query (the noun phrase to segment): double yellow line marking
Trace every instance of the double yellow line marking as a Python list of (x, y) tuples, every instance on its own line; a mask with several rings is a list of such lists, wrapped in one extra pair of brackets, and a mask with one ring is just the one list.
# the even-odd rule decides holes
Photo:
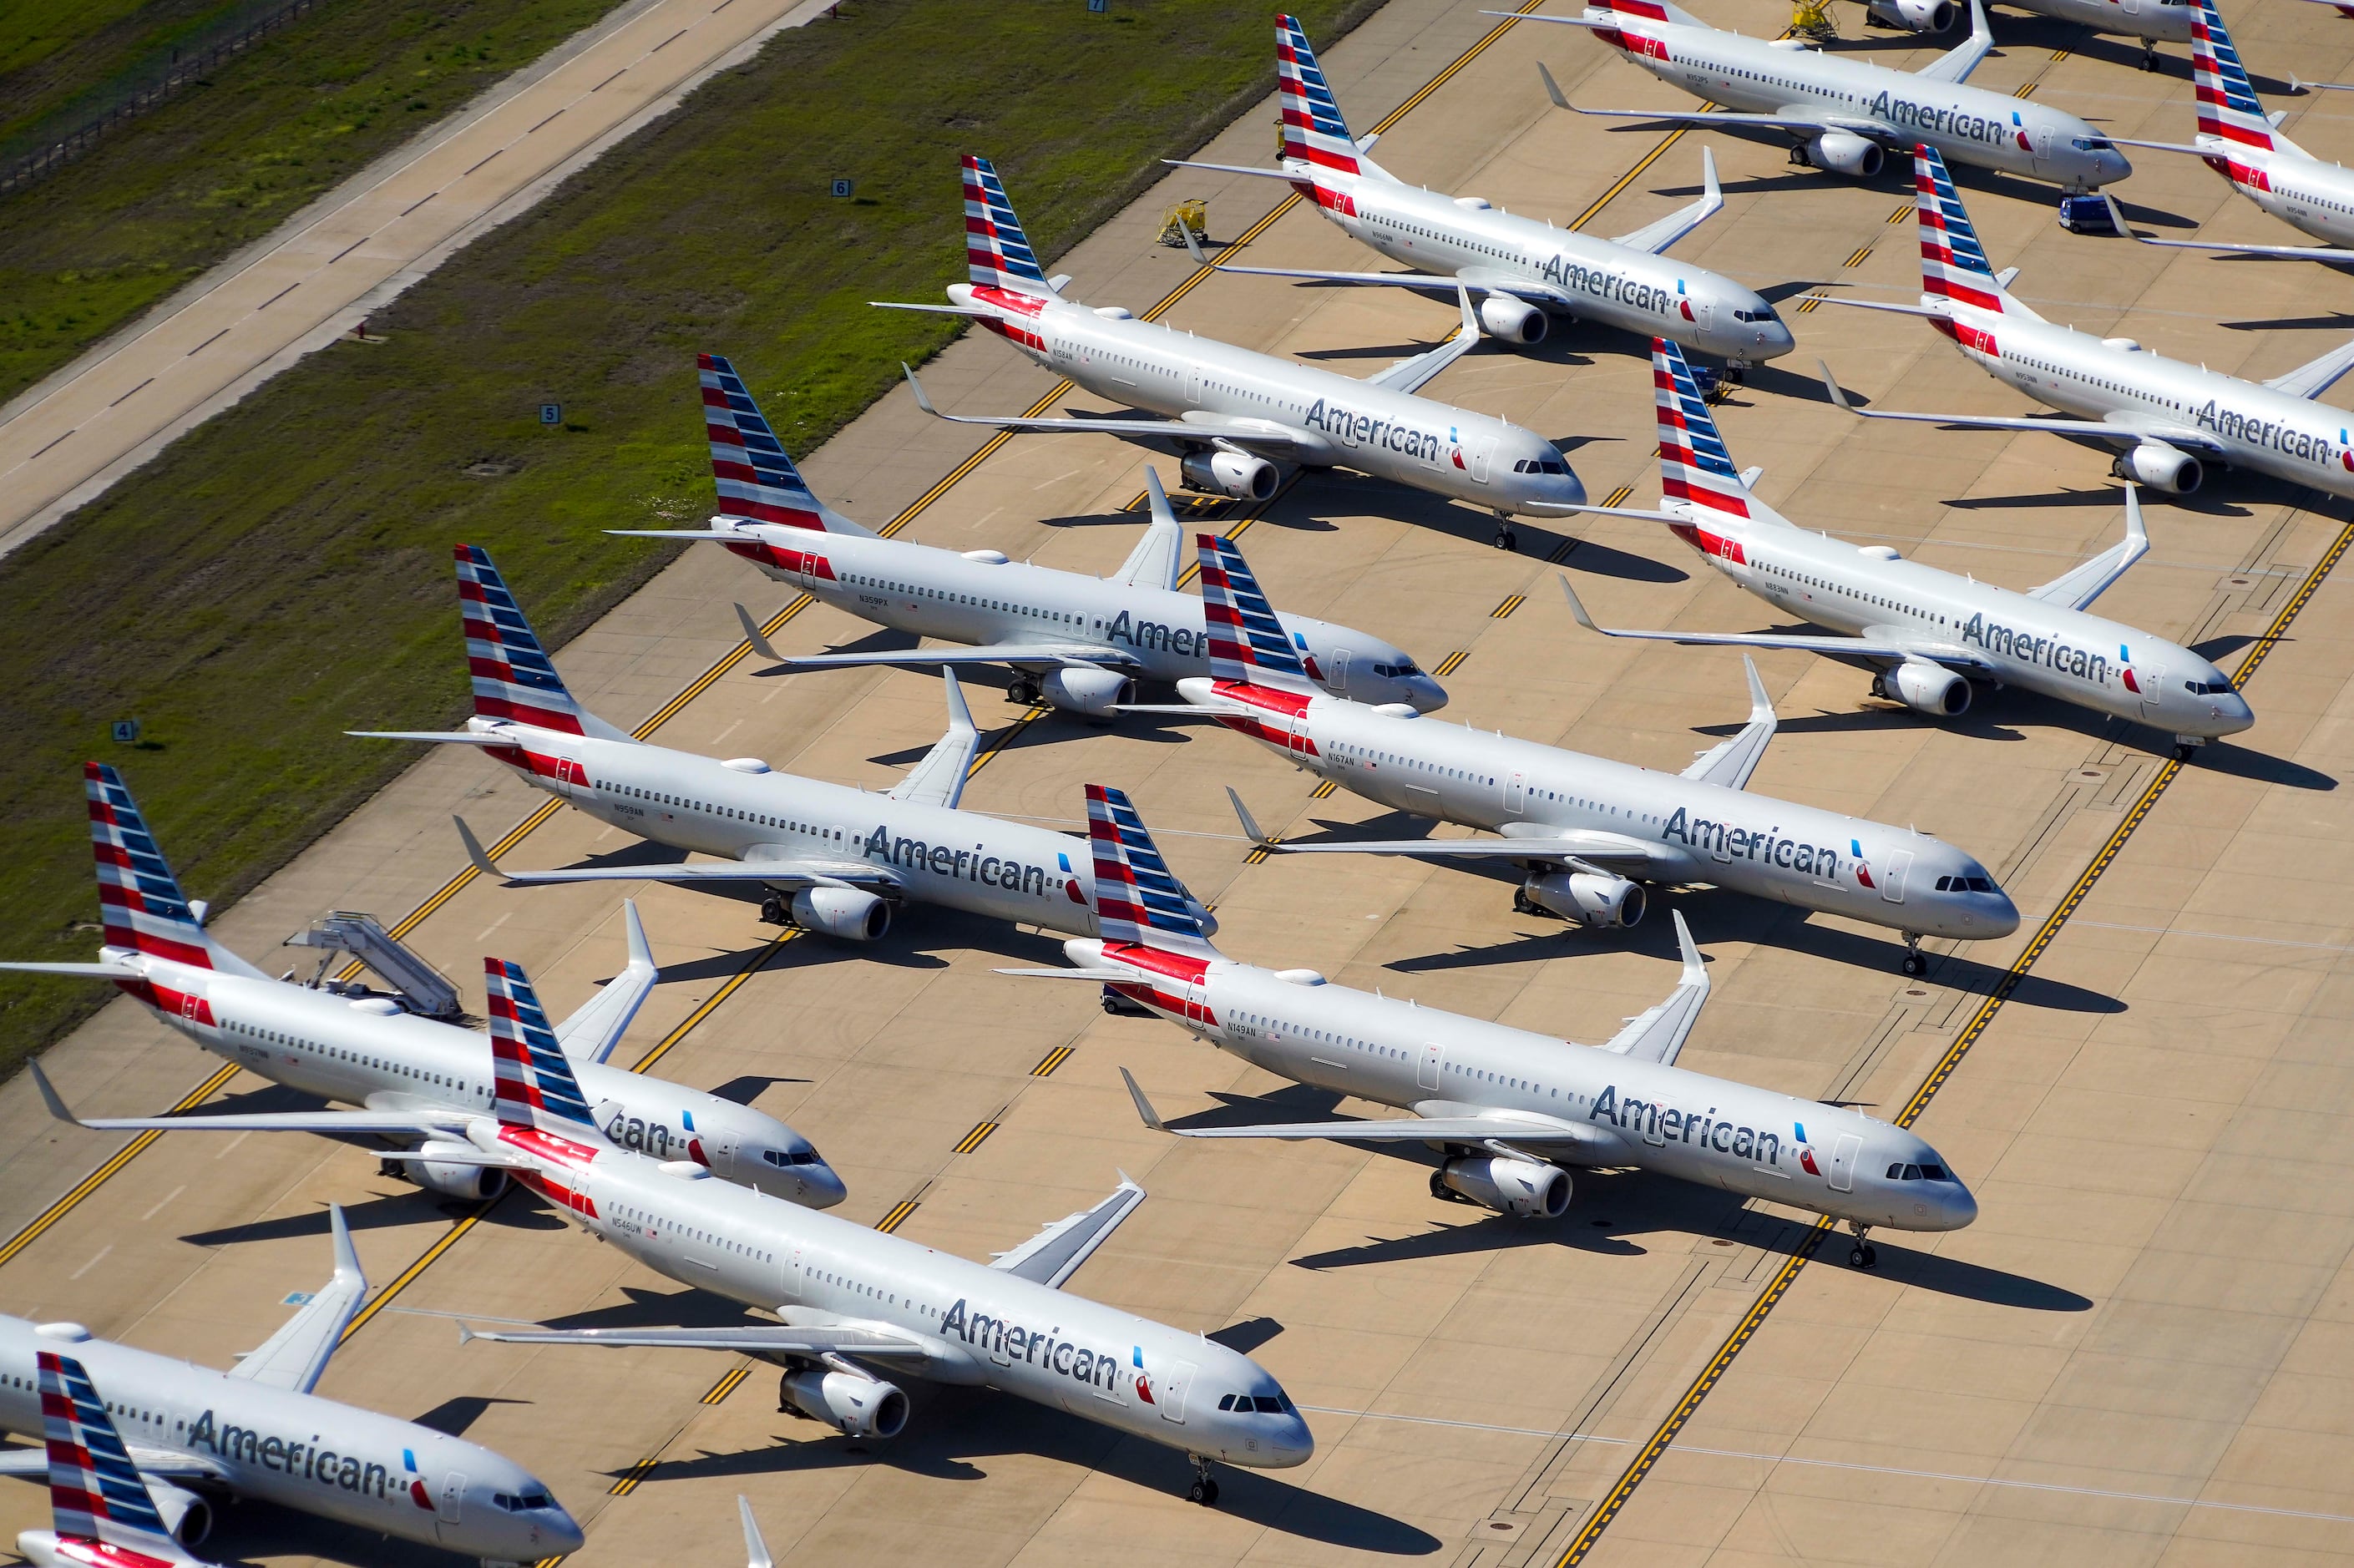
[[(1560, 1559), (1558, 1568), (1580, 1564), (1832, 1231), (1833, 1222), (1826, 1217), (1816, 1223), (1637, 1455)], [(2182, 763), (2168, 760), (1915, 1091), (1895, 1121), (1900, 1128), (1914, 1126), (1964, 1059), (2181, 771)], [(2347, 525), (2233, 673), (2233, 685), (2243, 690), (2354, 542), (2354, 524)]]
[(1509, 617), (1525, 602), (1525, 594), (1515, 593), (1504, 599), (1491, 613), (1491, 619), (1500, 620)]
[(874, 1228), (884, 1234), (893, 1234), (919, 1205), (919, 1200), (907, 1199), (896, 1205)]
[(1469, 650), (1457, 650), (1449, 653), (1437, 667), (1434, 673), (1435, 678), (1443, 679), (1454, 673), (1469, 656)]
[(1066, 1044), (1055, 1047), (1031, 1070), (1030, 1075), (1036, 1077), (1049, 1076), (1073, 1054), (1074, 1047)]
[(984, 1119), (979, 1123), (953, 1147), (952, 1152), (960, 1155), (971, 1153), (999, 1128), (1000, 1123), (994, 1120)]

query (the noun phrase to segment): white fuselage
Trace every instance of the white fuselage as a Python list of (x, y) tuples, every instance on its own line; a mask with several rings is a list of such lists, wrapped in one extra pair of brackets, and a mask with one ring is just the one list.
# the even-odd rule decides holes
[(1711, 513), (1706, 522), (1675, 528), (1724, 576), (1787, 613), (1839, 631), (1865, 636), (1902, 628), (1925, 641), (1956, 644), (1992, 665), (1991, 678), (2062, 701), (2185, 736), (2211, 738), (2249, 728), (2253, 715), (2221, 671), (2190, 650), (2115, 621), (1797, 528), (1755, 524)]
[(478, 733), (514, 735), (516, 746), (486, 748), (538, 787), (594, 817), (651, 842), (741, 862), (757, 848), (779, 851), (789, 863), (806, 858), (890, 872), (908, 899), (1077, 935), (1097, 934), (1092, 869), (1084, 839), (967, 810), (891, 799), (882, 794), (764, 768), (751, 772), (708, 758), (650, 745), (611, 741), (475, 718), (468, 726)]
[(213, 1471), (228, 1491), (376, 1532), (482, 1559), (526, 1563), (578, 1549), (581, 1532), (559, 1504), (518, 1510), (519, 1499), (547, 1499), (546, 1489), (519, 1466), (490, 1449), (419, 1425), (311, 1394), (268, 1385), (101, 1339), (70, 1325), (42, 1325), (0, 1314), (0, 1429), (40, 1443), (44, 1436), (36, 1354), (46, 1351), (71, 1356), (86, 1368), (126, 1446), (181, 1453)]
[(1232, 1054), (1279, 1076), (1426, 1117), (1452, 1118), (1510, 1111), (1569, 1121), (1601, 1141), (1548, 1144), (1541, 1135), (1500, 1131), (1497, 1137), (1575, 1165), (1636, 1167), (1867, 1225), (1921, 1231), (1958, 1230), (1976, 1218), (1977, 1202), (1958, 1179), (1922, 1180), (1921, 1166), (1949, 1170), (1935, 1150), (1913, 1133), (1854, 1111), (1311, 979), (1305, 984), (1272, 970), (1220, 958), (1206, 962), (1090, 939), (1065, 944), (1073, 961), (1089, 969), (1132, 966), (1143, 979), (1114, 989)]
[[(376, 1110), (490, 1115), (492, 1053), (485, 1034), (394, 1010), (379, 999), (355, 1000), (287, 982), (189, 966), (129, 949), (106, 948), (104, 959), (145, 971), (146, 980), (117, 982), (165, 1022), (213, 1054), (300, 1092)], [(723, 1177), (792, 1201), (829, 1207), (843, 1198), (843, 1183), (802, 1136), (772, 1117), (715, 1096), (604, 1064), (576, 1061), (572, 1068), (599, 1125), (615, 1142), (661, 1158), (701, 1160)]]
[[(2354, 497), (2354, 445), (2349, 445), (2349, 411), (2144, 350), (2117, 346), (2069, 327), (2009, 313), (1993, 313), (1924, 294), (1923, 304), (1946, 309), (1964, 330), (1949, 334), (1962, 353), (1995, 376), (2049, 407), (2097, 421), (2115, 415), (2192, 431), (2214, 445), (2232, 466), (2253, 471), (2342, 497)], [(2130, 433), (2129, 429), (2104, 439), (2116, 440)]]
[(1560, 307), (1575, 315), (1642, 335), (1667, 337), (1690, 348), (1747, 363), (1775, 358), (1795, 346), (1790, 332), (1763, 296), (1724, 276), (1651, 252), (1494, 208), (1478, 198), (1458, 198), (1394, 182), (1316, 169), (1313, 183), (1338, 194), (1336, 200), (1319, 200), (1320, 210), (1347, 234), (1393, 260), (1443, 276), (1473, 271), (1503, 280), (1522, 279), (1569, 293), (1576, 302)]
[[(1257, 703), (1267, 717), (1221, 716), (1221, 722), (1267, 745), (1305, 770), (1369, 800), (1412, 813), (1505, 833), (1582, 829), (1633, 842), (1651, 856), (1631, 878), (1664, 884), (1704, 884), (1922, 936), (1979, 939), (2007, 936), (2018, 924), (2017, 909), (1973, 857), (1929, 835), (1584, 754), (1433, 720), (1395, 717), (1331, 697), (1295, 698), (1261, 688), (1188, 682), (1179, 688), (1190, 702)], [(1951, 890), (1975, 880), (1985, 891)]]
[(2354, 172), (2341, 164), (2326, 163), (2296, 149), (2278, 146), (2268, 150), (2247, 147), (2210, 133), (2200, 133), (2195, 143), (2214, 153), (2203, 161), (2261, 209), (2306, 233), (2338, 247), (2354, 246)]
[[(1304, 1462), (1313, 1446), (1304, 1422), (1294, 1413), (1219, 1411), (1221, 1394), (1281, 1395), (1273, 1379), (1247, 1357), (1204, 1338), (885, 1233), (706, 1179), (695, 1167), (665, 1166), (639, 1155), (567, 1146), (578, 1151), (557, 1173), (556, 1212), (662, 1275), (765, 1310), (800, 1309), (804, 1323), (885, 1325), (923, 1343), (924, 1361), (877, 1360), (882, 1375), (908, 1371), (936, 1381), (986, 1386), (1190, 1452), (1246, 1466), (1278, 1468)], [(475, 1137), (487, 1147), (551, 1148), (542, 1135), (497, 1131), (483, 1122)]]
[(2003, 0), (2017, 8), (2082, 25), (2096, 32), (2134, 37), (2147, 41), (2186, 42), (2191, 38), (2192, 6), (2185, 0)]
[(948, 290), (957, 303), (995, 311), (979, 319), (1028, 357), (1099, 396), (1176, 419), (1203, 421), (1202, 447), (1211, 447), (1230, 421), (1258, 425), (1292, 441), (1286, 455), (1311, 466), (1343, 466), (1508, 514), (1559, 515), (1585, 499), (1583, 485), (1544, 438), (1507, 421), (1142, 320), (1116, 306), (1095, 310), (1070, 302), (960, 283)]
[[(1169, 683), (1208, 672), (1204, 605), (1197, 596), (1002, 559), (982, 559), (911, 542), (714, 518), (713, 527), (747, 535), (726, 546), (775, 579), (804, 589), (824, 603), (873, 622), (913, 634), (968, 644), (1099, 642), (1134, 659), (1134, 673)], [(1310, 618), (1281, 613), (1278, 617), (1315, 678), (1329, 690), (1371, 703), (1406, 702), (1423, 713), (1444, 706), (1445, 692), (1405, 652), (1376, 637)]]
[(1988, 89), (1932, 79), (1846, 57), (1705, 27), (1689, 26), (1588, 8), (1585, 17), (1614, 24), (1595, 35), (1661, 80), (1724, 108), (1752, 113), (1801, 112), (1881, 125), (1933, 146), (1946, 161), (1995, 169), (2082, 191), (2126, 178), (2131, 166), (2098, 131), (2075, 115)]

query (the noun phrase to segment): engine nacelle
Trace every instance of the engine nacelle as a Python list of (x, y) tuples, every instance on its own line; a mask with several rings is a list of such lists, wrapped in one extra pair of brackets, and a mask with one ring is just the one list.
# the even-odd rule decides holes
[(1544, 311), (1510, 294), (1490, 292), (1478, 308), (1478, 316), (1485, 331), (1499, 340), (1529, 347), (1543, 342), (1550, 326)]
[(1913, 32), (1943, 33), (1953, 26), (1956, 16), (1956, 6), (1947, 0), (1870, 0), (1867, 9), (1872, 18), (1886, 26)]
[(1647, 909), (1647, 895), (1641, 885), (1626, 878), (1587, 872), (1553, 873), (1528, 877), (1522, 893), (1532, 902), (1578, 925), (1609, 927), (1633, 927), (1640, 921)]
[(1878, 682), (1882, 694), (1921, 713), (1938, 717), (1956, 716), (1967, 711), (1973, 696), (1968, 681), (1960, 675), (1934, 664), (1908, 662), (1881, 674)]
[(1865, 179), (1874, 178), (1882, 172), (1885, 155), (1879, 144), (1864, 137), (1841, 130), (1829, 130), (1813, 138), (1806, 145), (1807, 159), (1816, 168)]
[(1568, 1173), (1558, 1166), (1504, 1157), (1479, 1156), (1452, 1159), (1440, 1168), (1437, 1178), (1444, 1186), (1462, 1197), (1516, 1218), (1557, 1218), (1568, 1209), (1573, 1186)]
[(1263, 502), (1272, 497), (1278, 482), (1278, 470), (1269, 461), (1253, 455), (1220, 450), (1187, 455), (1181, 460), (1181, 471), (1185, 484), (1197, 491), (1219, 493), (1234, 498)]
[(153, 1477), (144, 1477), (149, 1493), (167, 1532), (184, 1546), (193, 1548), (207, 1537), (214, 1522), (213, 1505), (202, 1497), (174, 1483)]
[(870, 892), (854, 888), (822, 886), (795, 892), (788, 906), (792, 923), (804, 929), (846, 940), (865, 942), (881, 938), (890, 927), (891, 910), (887, 901)]
[(1042, 699), (1060, 709), (1097, 718), (1110, 718), (1117, 705), (1127, 699), (1134, 684), (1128, 676), (1099, 667), (1063, 667), (1048, 672), (1038, 682)]
[(852, 1437), (888, 1439), (896, 1436), (906, 1425), (910, 1408), (905, 1392), (890, 1383), (846, 1372), (812, 1369), (784, 1375), (780, 1390), (783, 1401), (811, 1418), (825, 1422)]
[[(470, 1202), (489, 1201), (504, 1193), (508, 1181), (505, 1171), (472, 1164), (440, 1163), (429, 1158), (408, 1163), (416, 1184), (440, 1196)], [(429, 1140), (419, 1146), (419, 1153), (476, 1154), (480, 1152), (471, 1144), (449, 1140)]]
[(2199, 458), (2162, 441), (2144, 441), (2116, 460), (2115, 470), (2120, 476), (2170, 494), (2189, 494), (2195, 492), (2203, 479), (2203, 465)]

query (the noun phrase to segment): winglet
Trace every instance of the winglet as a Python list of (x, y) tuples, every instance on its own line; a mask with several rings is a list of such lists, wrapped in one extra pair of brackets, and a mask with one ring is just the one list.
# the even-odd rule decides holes
[(2133, 557), (2137, 560), (2148, 546), (2148, 538), (2138, 497), (2138, 485), (2128, 480), (2126, 483), (2125, 518), (2127, 541), (2137, 547)]
[(1775, 705), (1763, 684), (1752, 656), (1744, 653), (1744, 661), (1753, 702), (1749, 723), (1754, 724), (1776, 722)]
[(1598, 634), (1612, 635), (1596, 623), (1575, 591), (1565, 575), (1557, 573), (1556, 577), (1575, 618), (1585, 628)]
[(470, 860), (477, 870), (485, 874), (498, 878), (504, 883), (507, 880), (506, 875), (490, 857), (463, 819), (453, 814), (452, 819)]
[(1853, 413), (1857, 411), (1848, 400), (1826, 362), (1819, 358), (1818, 365), (1828, 394), (1831, 401), (1841, 409)]
[(1190, 225), (1181, 222), (1178, 227), (1182, 237), (1185, 248), (1197, 266), (1207, 269), (1215, 270), (1216, 264), (1210, 260), (1203, 250)]
[(915, 399), (919, 408), (928, 414), (938, 416), (939, 412), (934, 406), (922, 387), (919, 380), (911, 366), (902, 362), (903, 373), (911, 388)]
[(1162, 1132), (1170, 1131), (1126, 1066), (1121, 1066), (1119, 1070), (1142, 1121), (1149, 1129)]
[(1275, 848), (1275, 842), (1265, 833), (1233, 787), (1227, 785), (1226, 792), (1246, 834), (1255, 846), (1264, 849)]
[(1702, 200), (1713, 209), (1722, 206), (1722, 193), (1712, 147), (1703, 145), (1703, 177), (1704, 188)]
[(1697, 947), (1681, 911), (1670, 909), (1670, 916), (1677, 935), (1682, 963), (1680, 984), (1695, 984), (1706, 979), (1705, 962)]
[(977, 736), (977, 727), (952, 667), (943, 665), (941, 672), (945, 687), (946, 704), (949, 718), (949, 733), (960, 736)]
[(780, 663), (788, 662), (772, 646), (759, 625), (739, 601), (733, 606), (748, 645), (758, 656), (772, 662)]
[(1467, 287), (1458, 279), (1458, 287), (1461, 314), (1460, 334), (1466, 340), (1475, 342), (1481, 336), (1479, 319), (1472, 306)]
[(1555, 107), (1564, 111), (1572, 111), (1573, 107), (1544, 64), (1540, 60), (1537, 67), (1549, 98)]
[(471, 1343), (479, 1337), (470, 1325), (461, 1320), (457, 1324), (460, 1336), (460, 1342), (461, 1346)]
[(773, 1559), (765, 1542), (748, 1499), (739, 1493), (738, 1500), (748, 1554), (748, 1568), (773, 1568)]

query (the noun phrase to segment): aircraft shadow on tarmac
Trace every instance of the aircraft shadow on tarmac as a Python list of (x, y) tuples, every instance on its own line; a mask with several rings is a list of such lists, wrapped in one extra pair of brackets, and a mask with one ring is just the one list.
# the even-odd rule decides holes
[[(643, 1475), (641, 1485), (656, 1486), (669, 1480), (747, 1478), (884, 1465), (916, 1477), (975, 1482), (988, 1478), (984, 1461), (992, 1455), (1037, 1456), (1106, 1474), (1172, 1498), (1182, 1495), (1192, 1473), (1180, 1451), (1119, 1434), (1056, 1410), (984, 1390), (926, 1384), (912, 1378), (906, 1386), (914, 1408), (906, 1434), (889, 1443), (870, 1444), (845, 1438), (811, 1420), (793, 1420), (769, 1446), (663, 1461)], [(1441, 1551), (1444, 1542), (1417, 1527), (1372, 1510), (1320, 1495), (1267, 1472), (1221, 1465), (1218, 1513), (1307, 1542), (1367, 1554), (1426, 1555)], [(766, 1379), (755, 1377), (737, 1397), (774, 1389)]]
[(504, 1404), (527, 1405), (531, 1401), (492, 1396), (461, 1395), (445, 1401), (429, 1411), (412, 1418), (416, 1424), (448, 1436), (462, 1438), (473, 1424), (493, 1405)]
[[(514, 1230), (551, 1231), (564, 1228), (553, 1213), (531, 1204), (506, 1202), (515, 1188), (482, 1204), (440, 1198), (423, 1190), (401, 1185), (390, 1192), (381, 1192), (363, 1202), (344, 1206), (347, 1225), (353, 1232), (420, 1225), (447, 1225), (451, 1221), (479, 1214), (484, 1222)], [(332, 1228), (324, 1206), (311, 1211), (186, 1234), (177, 1239), (188, 1244), (208, 1248), (305, 1237), (327, 1238)], [(397, 1179), (385, 1178), (386, 1186), (393, 1186)]]
[[(1945, 498), (1943, 505), (1963, 511), (2055, 508), (2066, 506), (2122, 507), (2124, 495), (2120, 487), (2111, 485), (2086, 489), (2065, 488), (2051, 492), (2017, 493), (1994, 496)], [(2204, 490), (2189, 496), (2163, 497), (2166, 506), (2208, 516), (2243, 518), (2253, 515), (2253, 507)], [(2258, 482), (2257, 475), (2234, 476)], [(1924, 541), (1925, 546), (1938, 543), (1935, 539)], [(2254, 485), (2243, 486), (2243, 493)]]
[(313, 1559), (360, 1568), (381, 1568), (389, 1562), (406, 1568), (479, 1568), (479, 1559), (410, 1542), (394, 1542), (385, 1534), (291, 1510), (260, 1499), (244, 1499), (228, 1508), (215, 1508), (216, 1524), (200, 1547), (203, 1562), (224, 1568), (242, 1568), (248, 1564)]
[(2343, 332), (2354, 326), (2354, 316), (2341, 312), (2333, 312), (2324, 314), (2243, 321), (2229, 321), (2219, 323), (2228, 330), (2245, 332), (2274, 332), (2305, 330)]

